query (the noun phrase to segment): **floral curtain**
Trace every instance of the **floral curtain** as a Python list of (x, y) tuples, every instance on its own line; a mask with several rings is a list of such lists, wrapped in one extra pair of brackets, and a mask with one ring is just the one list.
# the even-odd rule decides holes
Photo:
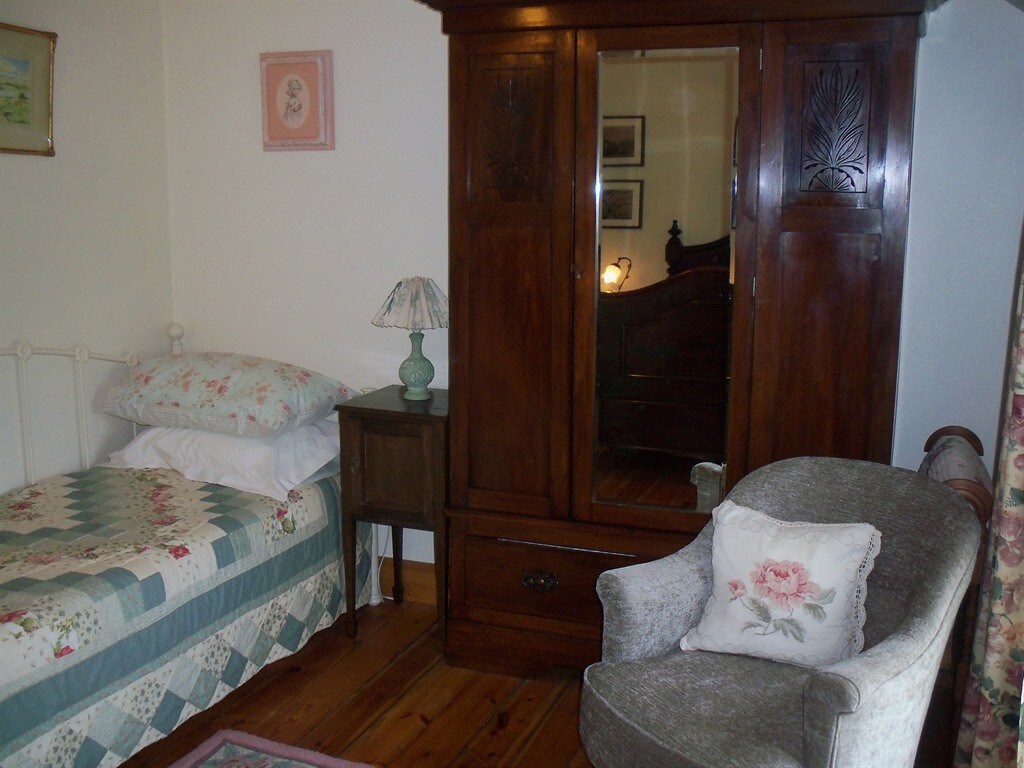
[(992, 515), (971, 662), (955, 759), (956, 768), (1024, 767), (1024, 746), (1020, 733), (1022, 709), (1022, 673), (1024, 669), (1024, 333), (1022, 319), (1024, 308), (1024, 275), (1018, 273), (1018, 286), (1009, 353), (1007, 402), (995, 467), (995, 502)]

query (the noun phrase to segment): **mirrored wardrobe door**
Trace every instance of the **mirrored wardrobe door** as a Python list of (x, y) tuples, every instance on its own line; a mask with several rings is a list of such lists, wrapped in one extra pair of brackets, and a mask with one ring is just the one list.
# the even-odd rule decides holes
[[(747, 149), (757, 132), (757, 65), (747, 41), (760, 33), (739, 25), (651, 30), (605, 30), (581, 33), (578, 49), (577, 192), (574, 376), (574, 515), (580, 519), (683, 530), (700, 528), (722, 484), (729, 455), (733, 377), (750, 359), (743, 336), (750, 301), (737, 299), (736, 280), (746, 281), (754, 233), (753, 216), (742, 208), (750, 181), (749, 165), (757, 161)], [(742, 344), (734, 342), (738, 322)]]

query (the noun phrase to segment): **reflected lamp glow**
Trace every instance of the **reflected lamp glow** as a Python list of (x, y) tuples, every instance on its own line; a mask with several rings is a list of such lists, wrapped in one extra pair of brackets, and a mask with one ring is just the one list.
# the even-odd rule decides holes
[(379, 327), (397, 327), (410, 330), (411, 354), (399, 367), (399, 380), (407, 387), (403, 397), (408, 400), (428, 400), (431, 396), (428, 387), (435, 374), (433, 365), (422, 353), (423, 330), (449, 327), (449, 307), (447, 298), (432, 279), (424, 277), (407, 277), (397, 284), (373, 319), (372, 324)]
[[(622, 286), (628, 277), (631, 270), (632, 263), (630, 258), (624, 256), (616, 259), (614, 263), (608, 265), (602, 273), (602, 282), (607, 286), (614, 286), (618, 284), (617, 290), (621, 292)], [(625, 274), (623, 276), (622, 265), (624, 261), (626, 264)], [(607, 287), (605, 291), (611, 291), (612, 287)]]

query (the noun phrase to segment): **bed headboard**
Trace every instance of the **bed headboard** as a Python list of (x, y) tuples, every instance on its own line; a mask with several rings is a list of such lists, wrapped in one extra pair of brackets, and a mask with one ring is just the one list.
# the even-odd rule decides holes
[[(121, 422), (101, 411), (102, 392), (110, 383), (138, 363), (138, 355), (95, 352), (84, 344), (64, 348), (36, 347), (26, 341), (17, 341), (0, 349), (0, 386), (3, 390), (2, 441), (4, 455), (0, 491), (36, 481), (39, 477), (37, 462), (40, 447), (45, 446), (50, 457), (60, 457), (47, 462), (46, 474), (88, 468), (104, 451), (100, 441), (93, 441), (90, 427), (96, 427), (98, 420)], [(184, 330), (179, 324), (172, 324), (167, 330), (172, 355), (181, 353)], [(128, 426), (122, 425), (121, 434), (127, 434)], [(77, 446), (75, 451), (66, 445)], [(73, 421), (68, 417), (73, 410)], [(21, 466), (18, 472), (18, 454)]]

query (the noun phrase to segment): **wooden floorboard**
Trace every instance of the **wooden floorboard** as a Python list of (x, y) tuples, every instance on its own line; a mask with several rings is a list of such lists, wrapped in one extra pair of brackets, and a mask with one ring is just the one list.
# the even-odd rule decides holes
[[(578, 737), (579, 676), (523, 679), (448, 666), (443, 659), (433, 606), (407, 602), (399, 606), (389, 602), (360, 610), (358, 638), (347, 638), (341, 623), (314, 636), (298, 654), (270, 665), (216, 706), (191, 718), (170, 736), (148, 747), (124, 764), (129, 768), (161, 768), (170, 764), (222, 728), (231, 728), (332, 755), (388, 768), (540, 768), (591, 768)], [(945, 768), (948, 764), (948, 708), (932, 707), (916, 768)], [(941, 689), (935, 697), (943, 702)]]
[(340, 623), (315, 635), (300, 653), (272, 664), (212, 708), (189, 719), (170, 736), (142, 750), (125, 764), (126, 768), (156, 768), (169, 765), (221, 729), (231, 728), (332, 755), (388, 768), (454, 766), (542, 765), (557, 768), (559, 762), (516, 762), (519, 755), (543, 754), (544, 744), (569, 742), (568, 751), (582, 754), (577, 728), (578, 678), (529, 680), (462, 669), (444, 664), (433, 606), (406, 602), (399, 606), (387, 601), (381, 606), (361, 609), (358, 638), (347, 638)]
[(452, 765), (467, 768), (499, 767), (508, 765), (511, 757), (521, 753), (538, 727), (548, 719), (553, 708), (564, 695), (566, 689), (575, 684), (573, 680), (565, 679), (552, 684), (550, 679), (522, 680), (500, 709), (490, 712), (487, 722), (466, 745)]

